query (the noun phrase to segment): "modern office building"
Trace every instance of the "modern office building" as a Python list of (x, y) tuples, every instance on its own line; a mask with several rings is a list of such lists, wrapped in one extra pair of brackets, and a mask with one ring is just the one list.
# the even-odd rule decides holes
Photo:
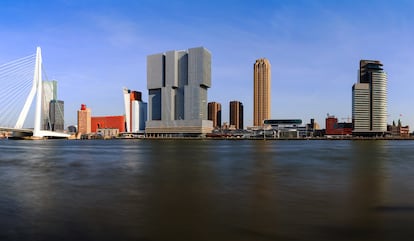
[(387, 75), (383, 69), (383, 65), (380, 61), (372, 60), (361, 60), (360, 65), (358, 79), (359, 77), (358, 83), (354, 84), (352, 88), (352, 108), (353, 130), (353, 136), (383, 136), (387, 131)]
[(202, 47), (197, 47), (186, 50), (178, 51), (171, 51), (147, 56), (147, 78), (148, 100), (148, 120), (146, 124), (145, 132), (147, 137), (200, 137), (212, 131), (213, 127), (212, 121), (208, 120), (207, 101), (207, 90), (211, 85), (211, 53), (206, 49)]
[(57, 81), (43, 81), (42, 84), (42, 112), (42, 118), (41, 116), (42, 124), (42, 128), (45, 130), (51, 130), (50, 109), (51, 101), (53, 100), (57, 100)]
[(140, 133), (144, 133), (145, 129), (145, 123), (147, 120), (147, 103), (142, 101), (142, 93), (137, 91), (133, 91), (125, 88), (123, 90), (124, 97), (125, 113), (125, 131), (127, 132)]
[(254, 107), (253, 126), (263, 126), (263, 121), (266, 119), (270, 119), (271, 113), (271, 65), (269, 61), (265, 58), (261, 58), (256, 61), (254, 65)]
[(87, 134), (91, 133), (91, 110), (88, 108), (87, 108), (85, 104), (82, 104), (80, 110), (78, 110), (78, 135)]
[(211, 120), (213, 123), (213, 128), (221, 128), (221, 117), (222, 111), (221, 104), (217, 102), (209, 102), (208, 105), (208, 120)]
[(243, 105), (241, 102), (237, 101), (231, 101), (230, 103), (230, 107), (229, 118), (230, 126), (234, 126), (236, 130), (237, 129), (242, 129), (244, 128), (243, 123)]
[(60, 100), (52, 100), (50, 101), (49, 110), (49, 128), (51, 128), (47, 130), (55, 131), (58, 131), (63, 132), (64, 130), (64, 102)]

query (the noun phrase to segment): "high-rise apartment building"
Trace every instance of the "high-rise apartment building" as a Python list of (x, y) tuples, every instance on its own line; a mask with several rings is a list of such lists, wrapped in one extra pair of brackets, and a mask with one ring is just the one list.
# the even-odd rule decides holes
[(148, 100), (148, 119), (145, 130), (147, 137), (185, 137), (183, 136), (195, 137), (202, 136), (212, 131), (212, 121), (207, 120), (208, 116), (207, 109), (207, 90), (211, 85), (211, 53), (206, 49), (201, 47), (180, 51), (170, 51), (163, 53), (147, 56), (147, 78)]
[(142, 101), (142, 93), (138, 91), (134, 91), (124, 88), (123, 90), (124, 98), (125, 112), (126, 132), (132, 132), (136, 133), (141, 132), (142, 134), (145, 130), (145, 123), (147, 120), (147, 103)]
[(265, 119), (270, 119), (271, 115), (271, 65), (269, 61), (265, 58), (261, 58), (256, 61), (254, 65), (254, 107), (253, 126), (262, 126)]
[(243, 123), (243, 105), (241, 102), (237, 101), (231, 101), (230, 104), (230, 116), (229, 114), (230, 125), (235, 127), (237, 129), (242, 129), (244, 128)]
[(358, 83), (354, 84), (352, 88), (352, 108), (353, 130), (353, 135), (360, 136), (377, 136), (384, 135), (387, 130), (387, 76), (383, 69), (383, 65), (380, 61), (372, 60), (361, 60), (360, 65), (358, 79), (359, 77)]
[(216, 128), (220, 128), (221, 126), (221, 115), (222, 111), (221, 108), (221, 104), (216, 102), (209, 102), (208, 105), (208, 120), (211, 120), (213, 123), (213, 127)]
[(88, 108), (87, 108), (85, 104), (82, 104), (80, 110), (78, 110), (78, 134), (87, 134), (91, 133), (91, 110)]

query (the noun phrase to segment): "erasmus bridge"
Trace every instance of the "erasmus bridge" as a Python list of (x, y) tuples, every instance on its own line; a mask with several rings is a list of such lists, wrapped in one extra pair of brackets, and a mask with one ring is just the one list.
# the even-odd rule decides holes
[(44, 72), (42, 61), (41, 48), (37, 46), (36, 54), (34, 54), (0, 65), (0, 131), (7, 131), (12, 132), (12, 137), (23, 137), (33, 139), (56, 138), (66, 138), (70, 136), (65, 133), (48, 130), (44, 130), (45, 126), (42, 122), (46, 121), (42, 117), (43, 109), (47, 101), (45, 96), (42, 76), (47, 76)]

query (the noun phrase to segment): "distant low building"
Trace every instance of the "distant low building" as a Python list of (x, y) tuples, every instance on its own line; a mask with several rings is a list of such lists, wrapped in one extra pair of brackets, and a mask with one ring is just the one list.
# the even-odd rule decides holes
[[(274, 139), (275, 138), (297, 138), (306, 136), (306, 127), (302, 125), (302, 120), (300, 119), (267, 119), (263, 121), (263, 122), (265, 126), (270, 126), (273, 134)], [(269, 130), (263, 129), (263, 134), (268, 136), (269, 134)]]
[(327, 119), (326, 117), (326, 125), (325, 135), (329, 136), (338, 135), (352, 135), (353, 127), (352, 123), (348, 122), (338, 122), (338, 120), (335, 116), (331, 115), (328, 115)]
[(75, 125), (71, 125), (67, 127), (68, 132), (71, 133), (76, 133), (77, 131), (77, 127)]
[(396, 125), (394, 120), (392, 125), (388, 125), (387, 129), (390, 134), (394, 137), (409, 137), (410, 135), (409, 126), (402, 126), (401, 122), (402, 121), (398, 120), (398, 124)]
[(109, 139), (113, 138), (118, 137), (120, 133), (118, 128), (99, 128), (95, 134), (103, 139)]
[(91, 132), (95, 133), (100, 129), (118, 129), (119, 132), (125, 132), (125, 116), (102, 116), (98, 117), (92, 117), (91, 120)]

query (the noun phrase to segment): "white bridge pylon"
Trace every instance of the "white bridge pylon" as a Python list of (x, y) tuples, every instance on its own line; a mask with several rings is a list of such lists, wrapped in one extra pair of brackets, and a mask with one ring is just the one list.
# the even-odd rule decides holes
[(42, 101), (42, 81), (43, 83), (42, 76), (42, 61), (41, 48), (37, 46), (36, 55), (35, 69), (34, 71), (33, 84), (30, 92), (26, 100), (22, 110), (20, 113), (14, 128), (17, 129), (22, 129), (28, 113), (34, 98), (36, 94), (35, 116), (34, 121), (33, 137), (39, 138), (48, 137), (69, 137), (70, 135), (63, 133), (56, 132), (52, 131), (41, 130), (41, 123)]

